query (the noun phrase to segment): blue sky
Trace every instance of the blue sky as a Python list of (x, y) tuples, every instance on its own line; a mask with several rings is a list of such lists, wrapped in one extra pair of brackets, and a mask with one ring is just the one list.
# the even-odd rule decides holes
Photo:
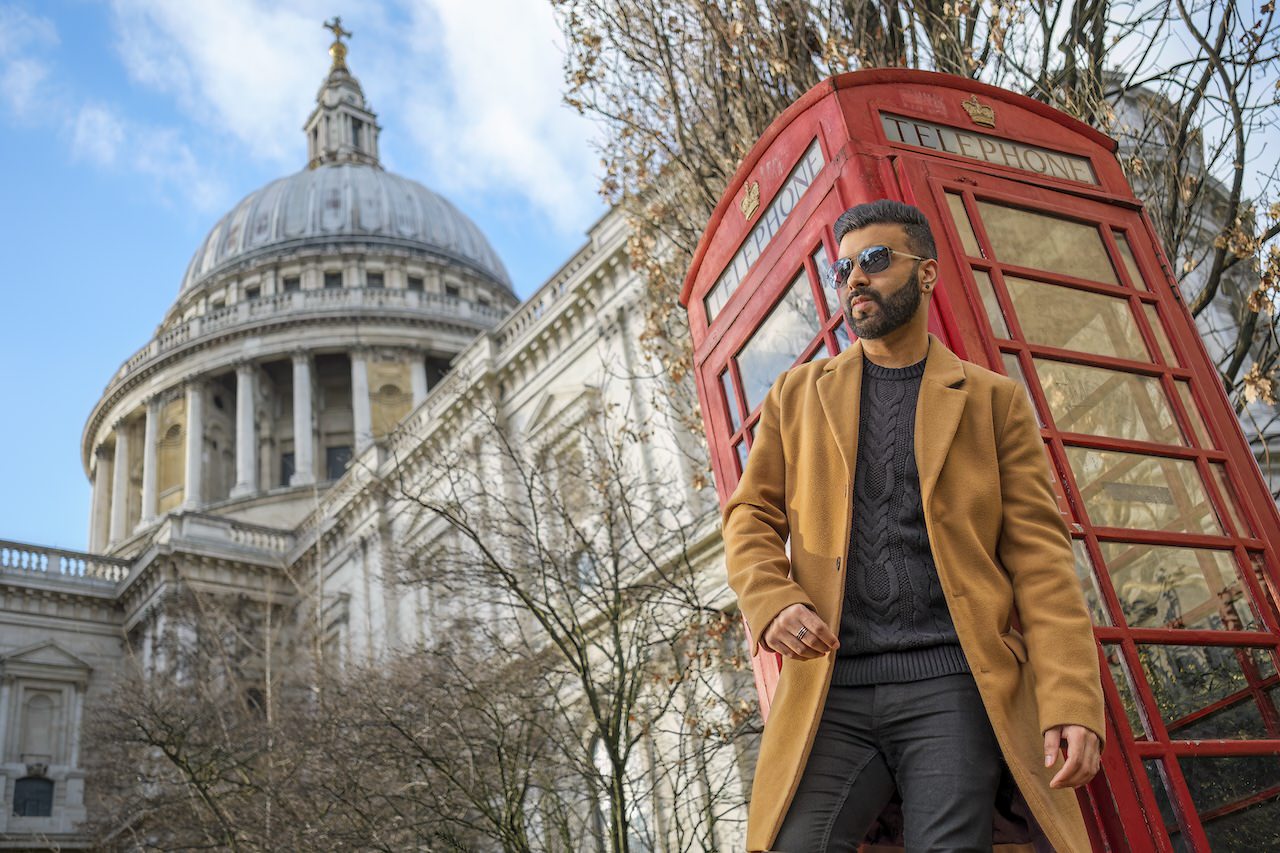
[(134, 0), (103, 2), (0, 0), (0, 148), (6, 164), (0, 219), (0, 323), (0, 388), (5, 416), (0, 423), (0, 538), (80, 550), (86, 548), (90, 493), (80, 454), (81, 429), (111, 374), (149, 339), (175, 296), (191, 254), (217, 219), (245, 194), (305, 164), (304, 122), (327, 70), (330, 35), (320, 24), (335, 13), (352, 32), (348, 61), (380, 119), (383, 166), (442, 192), (479, 224), (502, 257), (522, 298), (538, 287), (585, 241), (585, 230), (604, 212), (596, 192), (599, 156), (591, 148), (594, 127), (560, 104), (561, 62), (550, 4), (536, 0), (362, 2), (345, 9), (306, 0), (220, 0), (214, 3)]

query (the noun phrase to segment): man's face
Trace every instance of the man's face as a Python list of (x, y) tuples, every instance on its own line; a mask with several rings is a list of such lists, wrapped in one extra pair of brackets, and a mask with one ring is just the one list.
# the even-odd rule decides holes
[(893, 254), (889, 268), (869, 275), (856, 265), (840, 293), (841, 305), (850, 328), (859, 338), (872, 339), (883, 337), (908, 323), (919, 309), (922, 302), (919, 272), (921, 262), (905, 255), (914, 255), (903, 227), (895, 224), (876, 224), (847, 233), (840, 242), (838, 257), (856, 259), (862, 250), (871, 246), (882, 245), (906, 254)]

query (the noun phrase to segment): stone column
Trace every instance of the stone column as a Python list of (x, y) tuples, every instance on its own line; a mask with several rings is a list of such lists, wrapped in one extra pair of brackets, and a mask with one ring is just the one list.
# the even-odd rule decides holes
[(355, 442), (354, 455), (358, 456), (373, 442), (371, 405), (369, 394), (366, 358), (366, 350), (356, 349), (350, 353), (352, 375), (351, 388), (354, 436)]
[(115, 422), (113, 429), (115, 433), (115, 451), (113, 459), (113, 481), (109, 540), (112, 544), (125, 538), (128, 512), (129, 454), (127, 426), (123, 418)]
[(312, 418), (312, 398), (311, 357), (307, 352), (298, 351), (292, 354), (293, 366), (293, 415), (294, 437), (294, 469), (289, 485), (309, 485), (315, 482), (315, 472)]
[(89, 551), (96, 552), (104, 548), (108, 541), (110, 526), (110, 491), (112, 484), (112, 454), (106, 445), (99, 445), (94, 452), (94, 470), (89, 539)]
[(415, 408), (424, 400), (428, 390), (424, 356), (419, 352), (414, 352), (410, 357), (410, 367), (412, 398), (412, 404)]
[(191, 379), (186, 386), (186, 448), (183, 509), (192, 510), (200, 507), (203, 482), (203, 383), (198, 379)]
[(145, 426), (141, 517), (135, 530), (141, 529), (153, 523), (158, 515), (158, 504), (157, 481), (158, 476), (157, 441), (161, 403), (157, 395), (147, 400)]
[(256, 386), (256, 365), (252, 362), (240, 362), (237, 366), (236, 441), (236, 459), (237, 481), (230, 493), (232, 498), (257, 493), (257, 442), (255, 426)]

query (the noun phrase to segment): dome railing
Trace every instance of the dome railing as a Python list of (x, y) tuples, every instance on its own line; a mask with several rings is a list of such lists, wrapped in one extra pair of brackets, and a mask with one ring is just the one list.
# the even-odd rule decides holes
[(509, 315), (506, 308), (484, 305), (454, 296), (395, 288), (329, 288), (325, 289), (291, 291), (237, 302), (191, 318), (164, 332), (140, 349), (126, 361), (107, 385), (114, 385), (155, 358), (194, 342), (200, 338), (240, 326), (251, 326), (284, 315), (294, 318), (307, 314), (343, 314), (363, 310), (402, 310), (473, 323), (478, 329), (492, 327)]

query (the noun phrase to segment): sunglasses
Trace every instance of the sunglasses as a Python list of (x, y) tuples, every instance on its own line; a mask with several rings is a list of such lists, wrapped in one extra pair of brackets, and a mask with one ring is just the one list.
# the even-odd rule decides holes
[(854, 258), (840, 258), (829, 266), (827, 276), (827, 284), (833, 288), (840, 289), (844, 288), (855, 267), (859, 267), (868, 275), (882, 272), (890, 266), (893, 255), (900, 255), (920, 261), (926, 260), (925, 258), (898, 251), (883, 245), (866, 247)]

